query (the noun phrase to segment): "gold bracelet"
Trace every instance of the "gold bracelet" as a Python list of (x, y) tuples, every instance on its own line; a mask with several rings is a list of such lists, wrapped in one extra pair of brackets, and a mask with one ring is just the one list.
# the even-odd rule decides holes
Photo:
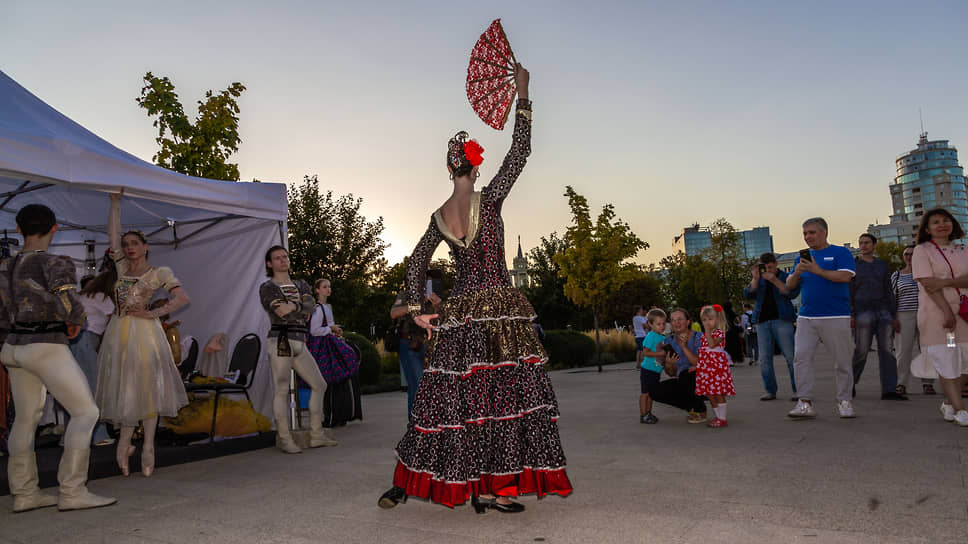
[(415, 305), (412, 304), (408, 305), (408, 311), (412, 312), (415, 311), (422, 311), (422, 305)]
[(522, 115), (530, 124), (532, 121), (532, 113), (530, 110), (520, 109), (521, 108), (517, 109), (517, 114)]

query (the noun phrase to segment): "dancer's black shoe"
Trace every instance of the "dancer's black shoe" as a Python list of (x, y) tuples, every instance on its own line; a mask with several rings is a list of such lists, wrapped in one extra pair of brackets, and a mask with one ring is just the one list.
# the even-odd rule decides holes
[(407, 496), (402, 488), (394, 486), (383, 494), (378, 501), (378, 506), (385, 509), (394, 508), (399, 502), (406, 502)]

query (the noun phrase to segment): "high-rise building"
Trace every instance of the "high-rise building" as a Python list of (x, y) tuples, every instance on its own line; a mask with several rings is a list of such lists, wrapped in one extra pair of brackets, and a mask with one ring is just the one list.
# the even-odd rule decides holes
[[(673, 245), (673, 250), (675, 254), (681, 251), (690, 256), (698, 255), (704, 250), (711, 247), (711, 234), (708, 227), (701, 227), (697, 222), (691, 226), (683, 229), (682, 233), (674, 238)], [(769, 227), (754, 227), (753, 229), (736, 232), (740, 237), (740, 242), (745, 258), (750, 260), (758, 258), (763, 253), (773, 251), (773, 239)]]
[(946, 208), (963, 226), (968, 226), (968, 198), (963, 168), (958, 163), (957, 149), (949, 144), (948, 140), (928, 141), (926, 132), (922, 132), (916, 148), (896, 158), (896, 176), (890, 188), (893, 210), (889, 224), (868, 226), (868, 231), (880, 240), (906, 244), (915, 240), (921, 217), (925, 211), (938, 207)]

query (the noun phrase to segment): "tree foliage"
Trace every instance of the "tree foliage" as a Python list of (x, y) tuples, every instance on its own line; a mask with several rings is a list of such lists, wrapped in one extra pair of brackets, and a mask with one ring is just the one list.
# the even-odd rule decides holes
[(613, 205), (605, 204), (594, 223), (591, 217), (587, 199), (575, 191), (571, 186), (567, 186), (565, 194), (572, 212), (572, 224), (568, 227), (564, 240), (567, 247), (553, 258), (560, 269), (558, 274), (565, 279), (563, 290), (568, 299), (579, 307), (592, 309), (596, 329), (598, 317), (606, 307), (610, 295), (618, 291), (621, 287), (641, 274), (641, 269), (636, 265), (627, 261), (635, 257), (639, 251), (648, 248), (648, 244), (636, 236), (627, 223), (616, 218)]
[(193, 124), (189, 119), (171, 81), (166, 77), (159, 77), (147, 72), (143, 78), (144, 85), (140, 95), (136, 100), (140, 107), (146, 110), (149, 117), (158, 116), (152, 124), (159, 129), (156, 141), (161, 149), (151, 158), (158, 165), (188, 175), (228, 181), (238, 181), (240, 176), (238, 165), (227, 162), (230, 156), (237, 151), (241, 141), (238, 128), (240, 110), (236, 100), (246, 88), (240, 82), (234, 82), (226, 89), (216, 93), (211, 90), (206, 92), (204, 101), (198, 101), (198, 114)]
[(605, 311), (602, 315), (602, 319), (605, 324), (617, 324), (622, 327), (631, 324), (635, 305), (640, 305), (647, 309), (654, 307), (665, 308), (666, 306), (659, 279), (641, 270), (636, 277), (626, 283), (620, 288), (609, 296), (605, 306)]
[(878, 258), (887, 262), (889, 270), (893, 273), (894, 271), (899, 270), (904, 267), (903, 255), (904, 245), (896, 242), (886, 241), (879, 241), (875, 247), (875, 256)]
[(727, 302), (740, 303), (742, 299), (742, 289), (749, 281), (749, 267), (743, 254), (740, 236), (726, 219), (717, 219), (710, 227), (711, 246), (702, 251), (700, 255), (689, 256), (682, 252), (663, 258), (653, 273), (661, 278), (662, 293), (669, 304), (694, 312), (703, 305), (715, 303), (723, 304)]
[(388, 271), (384, 251), (388, 246), (380, 237), (384, 229), (382, 216), (375, 221), (369, 221), (359, 212), (363, 200), (350, 194), (334, 198), (332, 191), (321, 192), (317, 176), (306, 176), (300, 185), (290, 187), (288, 192), (289, 208), (288, 220), (290, 261), (294, 273), (311, 283), (320, 277), (331, 280), (333, 291), (330, 301), (336, 312), (339, 321), (350, 328), (368, 334), (370, 325), (380, 326), (389, 320), (387, 315), (395, 292), (387, 285)]
[(567, 244), (555, 231), (547, 236), (542, 236), (539, 245), (528, 252), (527, 256), (530, 285), (522, 290), (534, 307), (540, 322), (546, 330), (571, 328), (581, 330), (590, 325), (590, 317), (565, 296), (564, 289), (565, 280), (560, 273), (560, 267), (555, 261), (555, 256), (565, 251)]

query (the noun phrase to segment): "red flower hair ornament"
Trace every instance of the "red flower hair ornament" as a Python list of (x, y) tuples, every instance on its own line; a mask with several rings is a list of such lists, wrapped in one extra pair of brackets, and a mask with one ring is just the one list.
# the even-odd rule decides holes
[(468, 162), (473, 166), (479, 166), (483, 161), (482, 154), (484, 150), (480, 144), (474, 140), (465, 141), (463, 148), (464, 155)]
[(718, 305), (719, 304), (715, 304), (711, 307), (718, 313), (723, 313), (724, 310), (723, 310), (722, 306)]

